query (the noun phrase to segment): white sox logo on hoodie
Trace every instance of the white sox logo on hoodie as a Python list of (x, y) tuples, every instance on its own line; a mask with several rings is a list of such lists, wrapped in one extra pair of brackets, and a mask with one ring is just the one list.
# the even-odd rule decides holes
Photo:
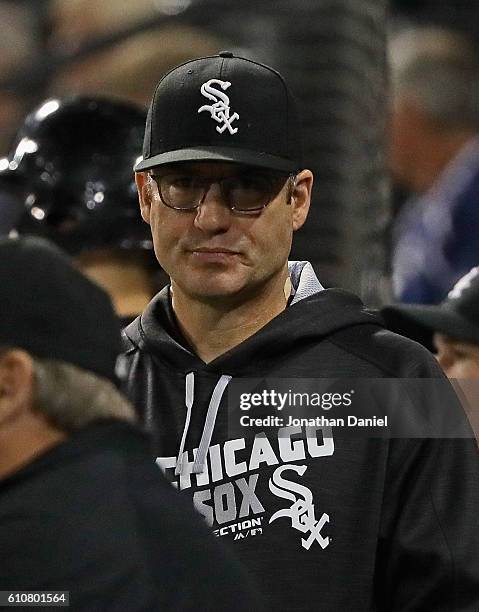
[[(324, 512), (320, 519), (316, 520), (312, 493), (309, 488), (289, 480), (284, 479), (282, 475), (284, 471), (288, 470), (293, 471), (302, 476), (308, 467), (304, 465), (299, 466), (295, 465), (283, 465), (275, 470), (272, 477), (269, 482), (269, 487), (272, 493), (279, 497), (292, 501), (293, 503), (290, 508), (283, 509), (276, 512), (272, 515), (269, 521), (270, 524), (274, 521), (281, 517), (290, 518), (292, 528), (309, 535), (306, 539), (303, 537), (301, 541), (303, 546), (307, 551), (316, 540), (323, 550), (329, 545), (330, 541), (329, 537), (323, 537), (321, 531), (324, 525), (329, 522), (329, 516)], [(297, 493), (298, 497), (294, 494)]]

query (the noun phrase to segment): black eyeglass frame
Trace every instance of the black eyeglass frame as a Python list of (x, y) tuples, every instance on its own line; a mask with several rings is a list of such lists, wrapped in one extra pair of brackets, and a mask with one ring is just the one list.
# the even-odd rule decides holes
[[(189, 207), (183, 207), (173, 206), (165, 200), (161, 187), (161, 180), (168, 176), (172, 176), (173, 172), (163, 175), (152, 174), (151, 170), (148, 174), (157, 185), (158, 193), (163, 204), (171, 209), (183, 212), (189, 212), (197, 209), (200, 207), (213, 183), (217, 183), (220, 188), (222, 198), (228, 208), (237, 213), (243, 214), (256, 213), (260, 212), (266, 208), (283, 187), (286, 182), (290, 180), (290, 187), (288, 200), (291, 200), (292, 193), (295, 186), (295, 179), (300, 170), (285, 174), (278, 174), (278, 176), (270, 176), (265, 173), (261, 176), (269, 182), (268, 199), (264, 204), (255, 208), (244, 209), (238, 208), (230, 202), (225, 192), (223, 183), (225, 181), (238, 178), (238, 175), (234, 176), (220, 177), (205, 177), (201, 197), (198, 203)], [(281, 181), (281, 187), (275, 185)], [(242, 175), (249, 174), (245, 171)], [(257, 174), (262, 174), (259, 170)], [(200, 181), (202, 177), (197, 177)]]

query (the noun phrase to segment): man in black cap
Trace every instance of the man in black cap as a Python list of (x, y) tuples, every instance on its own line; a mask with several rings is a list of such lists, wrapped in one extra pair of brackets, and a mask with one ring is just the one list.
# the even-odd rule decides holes
[(479, 295), (479, 267), (474, 267), (456, 283), (446, 299), (439, 305), (392, 305), (382, 309), (383, 316), (390, 329), (417, 341), (436, 352), (437, 360), (448, 377), (454, 380), (459, 387), (465, 400), (465, 406), (479, 441)]
[(150, 448), (144, 435), (134, 427), (133, 407), (116, 390), (115, 362), (121, 340), (118, 324), (108, 295), (73, 268), (67, 258), (51, 245), (37, 238), (0, 241), (0, 493), (0, 605), (70, 605), (73, 610), (116, 610), (121, 611), (251, 609), (255, 605), (235, 564), (226, 557), (177, 493), (166, 483), (152, 459)]
[[(307, 262), (288, 262), (293, 234), (306, 221), (314, 176), (302, 163), (300, 123), (293, 98), (280, 74), (266, 66), (226, 52), (182, 64), (166, 75), (156, 88), (147, 120), (142, 159), (136, 167), (142, 215), (151, 227), (156, 256), (172, 281), (125, 331), (125, 354), (119, 363), (128, 375), (125, 386), (141, 417), (153, 433), (158, 463), (175, 486), (189, 495), (209, 526), (259, 576), (268, 604), (275, 610), (369, 611), (375, 610), (475, 610), (479, 608), (478, 457), (473, 440), (431, 439), (416, 431), (413, 439), (392, 439), (371, 428), (369, 434), (348, 436), (340, 430), (308, 418), (291, 422), (280, 415), (299, 416), (289, 398), (309, 396), (300, 385), (332, 379), (345, 388), (344, 405), (325, 414), (346, 414), (356, 387), (354, 379), (431, 379), (437, 396), (451, 396), (451, 388), (427, 350), (383, 329), (379, 320), (366, 311), (358, 298), (340, 290), (324, 290)], [(422, 421), (428, 407), (410, 397), (391, 393), (407, 420)], [(286, 382), (286, 405), (279, 406), (276, 385)], [(332, 404), (316, 405), (311, 416), (320, 417)], [(241, 425), (269, 412), (256, 428)], [(242, 386), (250, 392), (239, 399), (234, 393)], [(320, 396), (327, 402), (340, 393)]]
[(479, 378), (479, 267), (474, 267), (456, 283), (444, 301), (439, 305), (423, 305), (419, 304), (403, 305), (399, 304), (384, 307), (381, 312), (389, 328), (419, 342), (431, 350), (435, 349), (439, 363), (449, 377), (458, 379)]

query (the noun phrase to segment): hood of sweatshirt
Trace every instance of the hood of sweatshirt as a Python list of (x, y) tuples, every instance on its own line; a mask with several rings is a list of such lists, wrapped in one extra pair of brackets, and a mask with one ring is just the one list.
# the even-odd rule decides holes
[(235, 347), (209, 363), (202, 361), (187, 344), (179, 331), (171, 304), (169, 288), (164, 288), (152, 301), (143, 314), (123, 331), (130, 342), (130, 350), (140, 348), (150, 353), (168, 369), (184, 376), (184, 401), (186, 411), (175, 473), (182, 474), (185, 445), (189, 430), (195, 398), (195, 381), (202, 376), (215, 376), (216, 383), (210, 394), (209, 404), (204, 419), (204, 425), (192, 473), (202, 473), (205, 468), (206, 457), (211, 441), (219, 408), (228, 385), (233, 377), (253, 377), (266, 370), (284, 354), (290, 355), (297, 349), (300, 354), (308, 345), (315, 344), (341, 329), (358, 325), (380, 324), (376, 316), (366, 311), (360, 299), (351, 293), (337, 289), (324, 289), (317, 278), (309, 262), (290, 262), (289, 268), (292, 290), (288, 307), (257, 332)]

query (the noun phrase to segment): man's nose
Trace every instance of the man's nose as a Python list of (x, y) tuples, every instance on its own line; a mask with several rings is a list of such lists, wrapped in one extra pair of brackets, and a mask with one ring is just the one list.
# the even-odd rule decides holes
[(219, 233), (227, 231), (231, 222), (231, 211), (228, 206), (223, 197), (219, 183), (212, 182), (206, 189), (204, 196), (200, 204), (196, 210), (194, 225), (203, 231), (213, 233)]

